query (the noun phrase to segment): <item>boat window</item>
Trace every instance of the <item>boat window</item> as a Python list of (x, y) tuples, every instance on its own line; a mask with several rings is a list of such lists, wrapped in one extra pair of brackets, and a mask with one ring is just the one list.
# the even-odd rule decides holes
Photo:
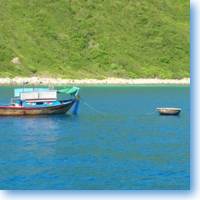
[(36, 105), (42, 105), (44, 103), (42, 102), (36, 102)]

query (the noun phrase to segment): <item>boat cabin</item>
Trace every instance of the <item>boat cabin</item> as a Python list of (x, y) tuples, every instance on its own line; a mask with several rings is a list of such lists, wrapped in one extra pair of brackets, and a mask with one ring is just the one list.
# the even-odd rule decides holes
[(33, 107), (40, 107), (51, 106), (60, 105), (61, 103), (61, 102), (57, 100), (57, 90), (51, 90), (47, 88), (18, 88), (14, 90), (14, 97), (11, 104), (14, 106)]

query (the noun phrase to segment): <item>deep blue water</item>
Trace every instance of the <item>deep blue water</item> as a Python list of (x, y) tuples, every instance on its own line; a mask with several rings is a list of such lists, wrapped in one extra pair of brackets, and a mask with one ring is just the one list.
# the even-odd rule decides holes
[[(189, 87), (183, 86), (133, 86), (131, 87), (81, 87), (81, 93), (82, 101), (80, 105), (79, 115), (75, 116), (70, 114), (66, 115), (31, 117), (0, 117), (0, 189), (82, 189), (127, 189), (131, 190), (138, 189), (190, 189), (190, 157), (189, 144), (190, 140), (189, 125)], [(172, 107), (182, 107), (181, 116), (160, 116), (155, 111), (155, 107)], [(0, 103), (6, 103), (13, 95), (13, 88), (7, 87), (0, 87)]]

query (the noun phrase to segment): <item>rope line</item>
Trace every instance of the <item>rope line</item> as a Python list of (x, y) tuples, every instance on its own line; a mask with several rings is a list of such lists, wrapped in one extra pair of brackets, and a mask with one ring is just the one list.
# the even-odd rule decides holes
[(102, 114), (100, 115), (105, 115), (105, 113), (99, 110), (98, 110), (92, 106), (90, 105), (85, 101), (81, 98), (81, 102), (86, 106), (97, 113)]
[(84, 104), (85, 105), (92, 110), (102, 115), (104, 115), (104, 113), (96, 109), (87, 103), (85, 102), (83, 102)]
[(146, 115), (151, 115), (156, 113), (156, 111), (152, 111), (154, 112), (146, 113), (144, 114)]

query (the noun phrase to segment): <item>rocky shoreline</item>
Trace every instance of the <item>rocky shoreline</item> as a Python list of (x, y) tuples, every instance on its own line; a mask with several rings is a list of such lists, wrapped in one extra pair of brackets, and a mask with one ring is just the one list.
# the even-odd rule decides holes
[(61, 85), (59, 86), (66, 85), (144, 85), (148, 84), (152, 85), (157, 84), (166, 84), (185, 85), (189, 85), (190, 83), (190, 78), (178, 79), (129, 79), (113, 78), (109, 78), (101, 80), (95, 79), (79, 79), (81, 80), (75, 79), (69, 79), (53, 78), (33, 77), (16, 77), (14, 78), (0, 78), (0, 84), (1, 86), (8, 85), (21, 85), (25, 84), (30, 85)]

